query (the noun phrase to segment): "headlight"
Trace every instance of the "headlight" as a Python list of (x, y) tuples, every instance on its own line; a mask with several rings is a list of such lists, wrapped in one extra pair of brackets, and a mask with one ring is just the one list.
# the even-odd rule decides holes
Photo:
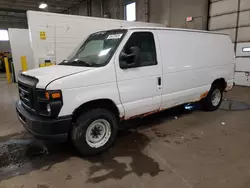
[(63, 105), (63, 103), (62, 92), (59, 90), (47, 90), (38, 89), (36, 93), (36, 110), (38, 114), (43, 116), (50, 117), (57, 117)]

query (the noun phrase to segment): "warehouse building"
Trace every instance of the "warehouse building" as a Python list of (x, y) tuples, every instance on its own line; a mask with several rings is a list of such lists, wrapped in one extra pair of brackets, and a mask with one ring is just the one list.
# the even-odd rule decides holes
[(250, 187), (249, 179), (250, 105), (250, 0), (42, 0), (0, 0), (0, 188), (104, 187), (141, 187), (145, 188), (158, 187), (187, 188), (204, 187)]

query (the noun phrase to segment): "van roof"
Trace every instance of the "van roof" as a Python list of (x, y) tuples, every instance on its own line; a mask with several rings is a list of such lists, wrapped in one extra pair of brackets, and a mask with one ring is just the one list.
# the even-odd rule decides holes
[(153, 30), (164, 30), (179, 31), (193, 32), (200, 33), (216, 34), (222, 35), (226, 35), (229, 36), (229, 34), (222, 33), (210, 31), (200, 30), (187, 29), (177, 28), (161, 27), (138, 27), (132, 26), (134, 27), (121, 27), (122, 29), (135, 30), (141, 30), (139, 29), (144, 30), (142, 29), (146, 30), (144, 29)]

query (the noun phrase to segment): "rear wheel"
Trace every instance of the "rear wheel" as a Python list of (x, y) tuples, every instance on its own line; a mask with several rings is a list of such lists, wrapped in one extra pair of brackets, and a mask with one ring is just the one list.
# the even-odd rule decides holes
[(213, 85), (210, 90), (207, 96), (202, 102), (203, 109), (209, 111), (213, 111), (218, 109), (222, 101), (223, 95), (223, 89), (218, 85)]
[(76, 148), (83, 156), (94, 155), (100, 153), (104, 151), (110, 147), (114, 141), (117, 133), (117, 120), (114, 114), (109, 111), (105, 109), (93, 109), (90, 111), (86, 112), (82, 114), (78, 117), (72, 130), (71, 136), (72, 142), (73, 144)]

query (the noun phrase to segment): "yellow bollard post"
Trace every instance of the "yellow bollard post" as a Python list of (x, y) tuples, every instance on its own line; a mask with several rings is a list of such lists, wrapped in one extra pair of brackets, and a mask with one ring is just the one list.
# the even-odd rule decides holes
[(27, 63), (26, 56), (21, 56), (21, 61), (22, 71), (27, 71)]
[(11, 78), (9, 64), (8, 59), (6, 56), (4, 59), (6, 74), (6, 76), (8, 83), (11, 83)]

